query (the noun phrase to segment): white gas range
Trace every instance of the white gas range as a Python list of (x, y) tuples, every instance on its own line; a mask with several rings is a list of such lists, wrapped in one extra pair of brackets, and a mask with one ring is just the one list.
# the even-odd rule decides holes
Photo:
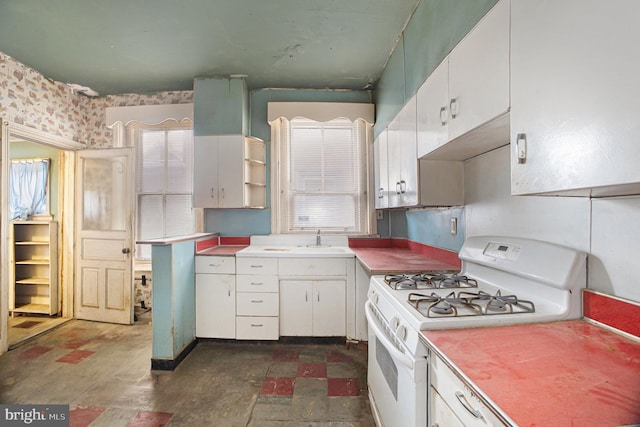
[(507, 237), (483, 236), (468, 238), (458, 254), (463, 263), (461, 272), (454, 274), (431, 272), (416, 274), (377, 276), (371, 278), (365, 312), (369, 329), (369, 358), (368, 381), (372, 407), (377, 424), (387, 426), (427, 426), (427, 347), (420, 341), (419, 330), (462, 328), (551, 321), (579, 318), (581, 314), (581, 289), (586, 287), (586, 253), (541, 241)]

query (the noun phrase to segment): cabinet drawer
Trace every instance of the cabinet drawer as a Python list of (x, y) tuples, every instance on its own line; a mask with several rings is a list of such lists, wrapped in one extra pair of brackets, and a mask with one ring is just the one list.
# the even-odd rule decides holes
[[(347, 259), (343, 258), (279, 258), (279, 272), (280, 276), (346, 276), (347, 267)], [(353, 258), (349, 259), (353, 262)]]
[(278, 317), (262, 317), (254, 316), (252, 317), (236, 317), (236, 324), (237, 329), (236, 338), (239, 340), (278, 340), (279, 336), (278, 323)]
[(278, 292), (279, 288), (278, 277), (274, 275), (237, 275), (237, 292)]
[(211, 256), (201, 255), (195, 257), (195, 273), (202, 273), (225, 274), (235, 274), (236, 270), (235, 261), (235, 257), (231, 256)]
[(261, 274), (274, 275), (278, 274), (278, 262), (277, 258), (264, 258), (257, 257), (253, 258), (237, 258), (237, 274)]
[(431, 384), (437, 391), (442, 398), (464, 425), (469, 427), (480, 426), (503, 426), (505, 425), (475, 394), (442, 360), (433, 353), (430, 361), (431, 369)]
[(237, 310), (236, 312), (238, 316), (278, 316), (279, 312), (279, 293), (269, 293), (259, 292), (246, 293), (237, 293), (236, 299), (237, 303)]

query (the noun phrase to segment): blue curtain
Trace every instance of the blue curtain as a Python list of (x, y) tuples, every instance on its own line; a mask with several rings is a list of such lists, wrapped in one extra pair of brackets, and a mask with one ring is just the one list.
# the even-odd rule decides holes
[(10, 220), (20, 219), (24, 220), (29, 219), (35, 214), (48, 214), (47, 199), (47, 189), (49, 165), (49, 159), (39, 159), (35, 160), (16, 160), (11, 162), (10, 177), (10, 189), (9, 196)]

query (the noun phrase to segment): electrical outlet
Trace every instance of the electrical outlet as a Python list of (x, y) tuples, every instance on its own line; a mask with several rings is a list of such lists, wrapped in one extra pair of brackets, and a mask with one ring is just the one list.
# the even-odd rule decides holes
[(451, 226), (450, 231), (453, 236), (457, 235), (457, 218), (453, 217), (450, 221), (451, 221)]
[(376, 213), (377, 220), (383, 220), (384, 218), (384, 212), (381, 210), (377, 210)]

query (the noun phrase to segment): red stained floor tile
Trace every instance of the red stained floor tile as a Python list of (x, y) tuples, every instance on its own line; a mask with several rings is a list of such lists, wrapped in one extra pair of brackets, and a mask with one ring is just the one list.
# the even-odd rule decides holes
[(71, 409), (69, 414), (70, 418), (69, 423), (70, 421), (69, 427), (84, 427), (89, 426), (106, 408), (104, 407), (88, 406), (78, 406), (73, 409)]
[(95, 353), (94, 351), (80, 350), (75, 350), (56, 360), (56, 362), (75, 364), (79, 363), (83, 360), (87, 358)]
[(297, 377), (314, 378), (327, 378), (327, 367), (325, 363), (300, 363), (298, 366)]
[(332, 363), (348, 363), (352, 362), (352, 358), (339, 352), (340, 351), (332, 350), (328, 350), (326, 358), (327, 362)]
[(75, 339), (64, 343), (59, 346), (60, 348), (71, 349), (77, 349), (82, 346), (90, 342), (92, 340), (85, 340)]
[(19, 357), (25, 359), (34, 359), (46, 353), (52, 349), (51, 347), (37, 346), (35, 346), (19, 354)]
[(359, 382), (357, 378), (328, 378), (328, 396), (360, 396), (360, 389)]
[(289, 362), (295, 362), (299, 361), (300, 352), (295, 350), (276, 350), (273, 352), (272, 361)]
[(150, 411), (140, 411), (127, 425), (127, 427), (158, 427), (165, 426), (170, 420), (173, 416), (173, 413), (160, 412)]
[(76, 338), (77, 336), (82, 335), (88, 331), (88, 329), (80, 328), (74, 328), (59, 334), (59, 336), (64, 337)]
[(263, 383), (261, 393), (263, 395), (286, 396), (293, 396), (295, 383), (295, 378), (283, 377), (266, 377)]

